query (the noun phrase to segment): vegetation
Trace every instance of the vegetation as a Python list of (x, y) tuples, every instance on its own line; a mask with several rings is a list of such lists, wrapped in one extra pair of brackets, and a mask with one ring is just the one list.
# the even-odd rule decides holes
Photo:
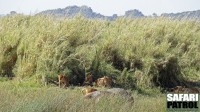
[[(140, 18), (136, 19), (120, 18), (115, 21), (94, 20), (88, 19), (78, 16), (72, 19), (60, 19), (47, 16), (38, 15), (34, 16), (14, 15), (0, 18), (0, 53), (0, 76), (15, 76), (19, 81), (23, 81), (26, 78), (31, 78), (36, 82), (40, 82), (42, 77), (42, 76), (56, 78), (58, 73), (64, 73), (69, 76), (73, 85), (77, 85), (82, 83), (86, 73), (92, 73), (97, 78), (103, 75), (109, 75), (116, 79), (117, 84), (128, 88), (141, 87), (152, 87), (156, 86), (165, 87), (170, 87), (181, 83), (184, 77), (191, 80), (199, 79), (200, 71), (200, 25), (198, 21), (180, 20), (172, 20), (164, 18)], [(167, 85), (169, 81), (172, 85)]]
[[(104, 107), (110, 111), (115, 111), (121, 109), (123, 112), (126, 106), (123, 107), (121, 99), (117, 104), (119, 98), (114, 98), (114, 101), (104, 103), (100, 102), (96, 105), (92, 105), (92, 101), (86, 103), (80, 99), (80, 87), (72, 88), (75, 86), (82, 84), (87, 73), (92, 73), (96, 79), (104, 75), (114, 78), (115, 86), (133, 90), (134, 99), (138, 102), (133, 107), (128, 107), (137, 111), (147, 111), (150, 109), (153, 111), (159, 111), (164, 110), (164, 106), (165, 98), (160, 93), (159, 99), (155, 96), (146, 96), (146, 90), (150, 90), (155, 92), (154, 88), (166, 88), (173, 87), (177, 85), (186, 85), (186, 81), (198, 81), (200, 76), (200, 24), (198, 21), (186, 20), (173, 20), (165, 18), (137, 18), (133, 19), (129, 18), (119, 18), (114, 21), (110, 21), (94, 19), (87, 19), (81, 16), (73, 18), (58, 18), (40, 15), (31, 16), (19, 15), (0, 17), (0, 91), (0, 95), (5, 97), (0, 97), (0, 110), (23, 111), (31, 110), (35, 111), (42, 110), (62, 111), (91, 111), (97, 109), (97, 107)], [(42, 86), (42, 78), (50, 78), (56, 81), (58, 73), (63, 73), (69, 76), (71, 87), (65, 90), (54, 87), (47, 88)], [(155, 101), (153, 105), (149, 102)], [(146, 110), (142, 106), (147, 106)], [(142, 95), (134, 92), (142, 93)], [(95, 110), (98, 111), (105, 111), (103, 110)], [(12, 82), (8, 80), (13, 79)], [(115, 108), (110, 108), (114, 106)]]
[(1, 82), (0, 85), (0, 95), (5, 97), (0, 97), (0, 110), (4, 112), (10, 111), (19, 112), (73, 112), (75, 111), (78, 112), (130, 112), (136, 111), (137, 112), (147, 112), (150, 110), (153, 112), (161, 112), (165, 110), (166, 108), (165, 103), (166, 100), (165, 95), (159, 93), (159, 94), (152, 96), (151, 94), (150, 96), (138, 94), (137, 92), (133, 92), (135, 102), (133, 106), (129, 106), (123, 98), (119, 96), (113, 97), (104, 97), (98, 102), (94, 103), (94, 100), (83, 99), (83, 96), (81, 92), (81, 88), (80, 87), (76, 87), (76, 88), (71, 87), (67, 89), (61, 89), (57, 87), (44, 87), (40, 88), (36, 87), (19, 86), (12, 85), (16, 83), (8, 82)]

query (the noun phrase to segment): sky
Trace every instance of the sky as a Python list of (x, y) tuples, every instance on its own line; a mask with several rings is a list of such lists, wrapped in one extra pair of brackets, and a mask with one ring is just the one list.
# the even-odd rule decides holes
[(159, 15), (163, 13), (175, 13), (179, 12), (188, 11), (200, 10), (200, 0), (0, 0), (0, 14), (7, 14), (11, 12), (9, 11), (15, 11), (19, 13), (29, 14), (33, 14), (49, 9), (66, 8), (64, 7), (75, 5), (80, 6), (84, 5), (88, 6), (92, 8), (94, 12), (100, 13), (104, 15), (109, 16), (114, 15), (112, 14), (124, 15), (125, 11), (132, 9), (137, 9), (141, 11), (144, 15), (150, 15), (154, 13), (156, 13)]

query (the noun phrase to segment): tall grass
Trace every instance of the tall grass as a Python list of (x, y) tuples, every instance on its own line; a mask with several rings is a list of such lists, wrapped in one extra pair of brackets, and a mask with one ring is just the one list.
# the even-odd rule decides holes
[(73, 18), (60, 19), (52, 17), (39, 15), (33, 16), (15, 15), (0, 18), (0, 76), (14, 76), (21, 81), (27, 78), (32, 77), (37, 83), (44, 76), (55, 78), (58, 73), (65, 73), (70, 77), (71, 81), (70, 83), (75, 85), (83, 82), (86, 73), (91, 72), (97, 78), (104, 75), (109, 75), (115, 77), (118, 85), (126, 85), (127, 88), (133, 88), (136, 86), (144, 87), (161, 86), (167, 86), (162, 77), (159, 77), (164, 74), (166, 79), (171, 80), (171, 77), (175, 76), (181, 79), (183, 77), (188, 80), (199, 80), (200, 70), (200, 23), (196, 21), (184, 20), (173, 20), (165, 18), (138, 18), (134, 19), (126, 18), (119, 18), (114, 21), (87, 19), (80, 16)]

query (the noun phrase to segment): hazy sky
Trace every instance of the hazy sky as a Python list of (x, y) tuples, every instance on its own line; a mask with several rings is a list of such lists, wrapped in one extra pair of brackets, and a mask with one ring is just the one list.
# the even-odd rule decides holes
[(146, 15), (150, 15), (155, 12), (155, 13), (159, 14), (164, 13), (179, 12), (186, 11), (199, 10), (200, 8), (200, 0), (0, 0), (0, 14), (7, 14), (11, 11), (16, 11), (21, 13), (30, 14), (37, 13), (41, 11), (49, 9), (64, 8), (68, 6), (75, 5), (81, 6), (82, 5), (86, 5), (90, 7), (96, 12), (106, 15), (110, 15), (114, 14), (123, 15), (127, 10), (134, 9), (138, 9), (143, 12), (142, 13)]

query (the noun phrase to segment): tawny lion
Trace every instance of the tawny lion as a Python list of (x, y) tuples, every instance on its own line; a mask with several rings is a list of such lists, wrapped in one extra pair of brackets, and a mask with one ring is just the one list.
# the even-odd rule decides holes
[(61, 87), (68, 87), (69, 85), (69, 81), (68, 77), (63, 74), (60, 74), (58, 75), (59, 87), (63, 86)]
[(112, 79), (110, 77), (106, 76), (103, 77), (96, 80), (96, 84), (97, 86), (110, 87), (112, 86)]
[(86, 87), (83, 89), (82, 90), (83, 95), (86, 95), (95, 91), (97, 91), (97, 89), (90, 87)]
[(170, 92), (179, 93), (200, 93), (199, 89), (195, 87), (188, 88), (181, 86), (177, 86), (173, 88), (170, 88), (169, 90)]
[(90, 74), (85, 77), (85, 81), (84, 81), (83, 85), (92, 85), (93, 81), (93, 76)]

